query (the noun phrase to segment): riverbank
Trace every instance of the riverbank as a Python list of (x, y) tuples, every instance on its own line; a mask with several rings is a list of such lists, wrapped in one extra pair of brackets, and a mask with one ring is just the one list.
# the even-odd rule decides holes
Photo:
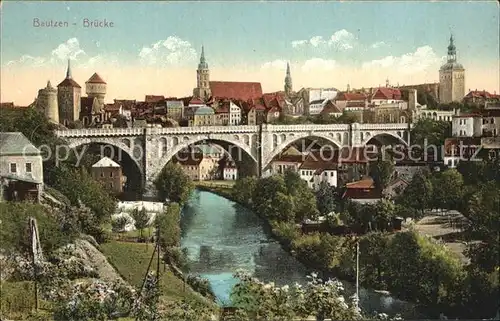
[[(352, 284), (356, 281), (353, 276), (355, 263), (354, 254), (354, 250), (350, 250), (340, 243), (344, 243), (348, 241), (341, 238), (328, 235), (303, 235), (295, 225), (291, 223), (280, 223), (274, 224), (257, 212), (253, 213), (260, 218), (264, 232), (271, 238), (277, 241), (283, 250), (302, 264), (309, 270), (317, 272), (324, 278), (336, 278), (350, 283), (348, 288), (354, 289)], [(346, 251), (344, 257), (349, 257), (353, 253), (353, 258), (346, 261), (340, 265), (337, 263), (334, 267), (326, 268), (322, 265), (328, 261), (318, 261), (316, 255), (316, 250), (317, 246), (324, 249), (318, 252), (332, 252), (329, 250), (325, 250), (322, 245), (333, 246), (331, 242), (335, 243), (340, 242), (337, 246), (341, 246)], [(199, 187), (200, 190), (207, 191), (228, 199), (248, 209), (248, 205), (237, 200), (233, 195), (231, 189), (227, 186), (211, 185), (206, 183)], [(430, 313), (434, 317), (439, 316), (438, 307), (433, 307), (432, 309), (428, 306), (408, 302), (408, 307), (412, 306), (410, 309), (418, 316), (417, 318), (430, 317)], [(366, 265), (370, 262), (366, 262), (363, 269), (365, 274), (367, 273), (377, 275), (377, 268), (370, 272), (375, 267)], [(386, 295), (380, 295), (380, 300), (387, 300), (401, 304), (404, 302)], [(333, 260), (343, 259), (341, 254), (335, 254), (335, 259), (329, 254), (325, 256)], [(371, 295), (376, 292), (372, 290), (361, 290), (367, 295)], [(370, 284), (364, 283), (361, 277), (360, 285), (373, 288)], [(423, 310), (433, 311), (422, 316)], [(399, 291), (393, 291), (393, 295), (399, 297)], [(388, 290), (380, 285), (377, 289), (384, 290)], [(350, 272), (350, 275), (345, 273), (344, 271)], [(417, 307), (420, 312), (415, 312)], [(311, 263), (317, 260), (317, 264)], [(326, 245), (321, 243), (327, 241)]]

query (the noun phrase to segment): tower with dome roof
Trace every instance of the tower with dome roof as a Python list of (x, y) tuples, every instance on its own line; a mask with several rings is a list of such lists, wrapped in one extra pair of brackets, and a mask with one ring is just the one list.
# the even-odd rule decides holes
[(443, 65), (441, 67), (439, 71), (439, 99), (440, 103), (461, 102), (465, 94), (465, 69), (461, 64), (457, 62), (456, 48), (454, 44), (454, 39), (452, 34), (450, 37), (450, 42), (448, 47), (447, 62)]

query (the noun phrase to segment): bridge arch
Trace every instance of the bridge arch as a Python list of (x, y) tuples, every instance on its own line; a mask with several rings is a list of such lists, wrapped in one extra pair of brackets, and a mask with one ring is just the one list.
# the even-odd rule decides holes
[(326, 135), (317, 133), (307, 133), (303, 134), (293, 133), (288, 135), (284, 141), (280, 140), (276, 146), (273, 146), (272, 151), (267, 158), (263, 161), (262, 166), (263, 170), (267, 168), (271, 163), (273, 159), (285, 151), (289, 147), (296, 142), (303, 139), (318, 139), (323, 141), (330, 145), (332, 149), (339, 149), (344, 146), (349, 146), (348, 135), (345, 136), (341, 134), (341, 141), (338, 140), (339, 136), (338, 133), (331, 133), (330, 135)]
[(408, 137), (408, 131), (406, 130), (400, 130), (402, 131), (392, 132), (388, 132), (371, 134), (370, 132), (366, 133), (365, 135), (361, 137), (362, 143), (362, 145), (366, 145), (371, 141), (375, 140), (379, 142), (380, 143), (384, 143), (386, 142), (380, 140), (382, 140), (396, 142), (400, 144), (403, 144), (406, 148), (408, 145), (407, 139)]
[[(72, 141), (68, 144), (68, 149), (75, 150), (83, 146), (101, 146), (100, 150), (104, 155), (99, 155), (109, 157), (121, 165), (124, 175), (127, 176), (127, 180), (126, 185), (129, 187), (133, 186), (134, 191), (136, 188), (138, 193), (144, 186), (144, 171), (141, 163), (142, 155), (139, 157), (133, 154), (134, 146), (129, 146), (130, 140), (125, 139), (118, 141), (114, 140), (100, 139), (91, 138), (93, 139), (80, 139)], [(141, 155), (143, 149), (141, 145), (138, 145), (137, 150), (141, 149)], [(105, 154), (112, 150), (112, 155)], [(130, 168), (129, 164), (133, 164), (134, 169)], [(118, 154), (114, 152), (118, 150)]]
[(200, 136), (186, 140), (180, 140), (175, 137), (172, 140), (173, 144), (167, 148), (167, 152), (163, 156), (159, 157), (157, 162), (152, 165), (152, 169), (148, 174), (147, 180), (152, 182), (156, 179), (162, 170), (179, 152), (188, 147), (196, 145), (201, 143), (214, 144), (221, 146), (232, 158), (238, 168), (239, 173), (243, 171), (243, 175), (250, 171), (254, 171), (256, 175), (258, 161), (253, 150), (256, 150), (256, 139), (250, 142), (250, 136), (247, 135), (242, 138), (235, 135), (230, 138), (214, 137), (208, 136)]

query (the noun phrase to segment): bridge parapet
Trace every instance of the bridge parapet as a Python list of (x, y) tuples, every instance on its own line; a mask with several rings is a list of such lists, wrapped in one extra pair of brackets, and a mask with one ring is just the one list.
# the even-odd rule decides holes
[(316, 124), (304, 124), (302, 125), (267, 125), (266, 129), (271, 132), (290, 132), (311, 131), (349, 131), (349, 124), (320, 124), (322, 125)]
[(221, 133), (256, 133), (258, 130), (258, 126), (196, 126), (194, 127), (181, 127), (159, 128), (148, 128), (147, 131), (148, 134), (168, 135), (183, 134), (206, 134), (210, 133), (214, 134)]
[(143, 134), (143, 128), (110, 128), (108, 129), (82, 129), (60, 130), (55, 131), (56, 136), (61, 137), (68, 137), (75, 138), (84, 137), (107, 136), (135, 136)]
[(403, 130), (408, 129), (408, 123), (396, 123), (376, 124), (369, 124), (363, 123), (365, 124), (358, 124), (358, 128), (361, 130)]

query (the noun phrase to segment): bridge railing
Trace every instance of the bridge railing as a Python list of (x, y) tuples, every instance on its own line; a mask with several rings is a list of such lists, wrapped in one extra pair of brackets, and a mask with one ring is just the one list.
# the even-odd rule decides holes
[(363, 123), (365, 124), (359, 124), (359, 129), (362, 130), (403, 130), (408, 129), (408, 123), (385, 123), (373, 124), (369, 124)]
[(125, 136), (138, 135), (142, 134), (143, 130), (142, 128), (110, 128), (106, 129), (104, 128), (102, 129), (82, 129), (60, 130), (56, 130), (55, 133), (58, 137), (77, 137), (98, 136)]
[(256, 133), (258, 130), (258, 126), (240, 125), (242, 126), (204, 126), (182, 127), (158, 128), (152, 128), (147, 130), (148, 133), (153, 134), (185, 134), (208, 133), (216, 134), (219, 133)]
[(340, 130), (345, 131), (349, 130), (350, 124), (301, 124), (299, 125), (267, 125), (266, 127), (268, 131), (275, 132), (279, 132), (286, 131), (291, 132), (304, 131), (317, 130), (321, 131), (332, 130)]

